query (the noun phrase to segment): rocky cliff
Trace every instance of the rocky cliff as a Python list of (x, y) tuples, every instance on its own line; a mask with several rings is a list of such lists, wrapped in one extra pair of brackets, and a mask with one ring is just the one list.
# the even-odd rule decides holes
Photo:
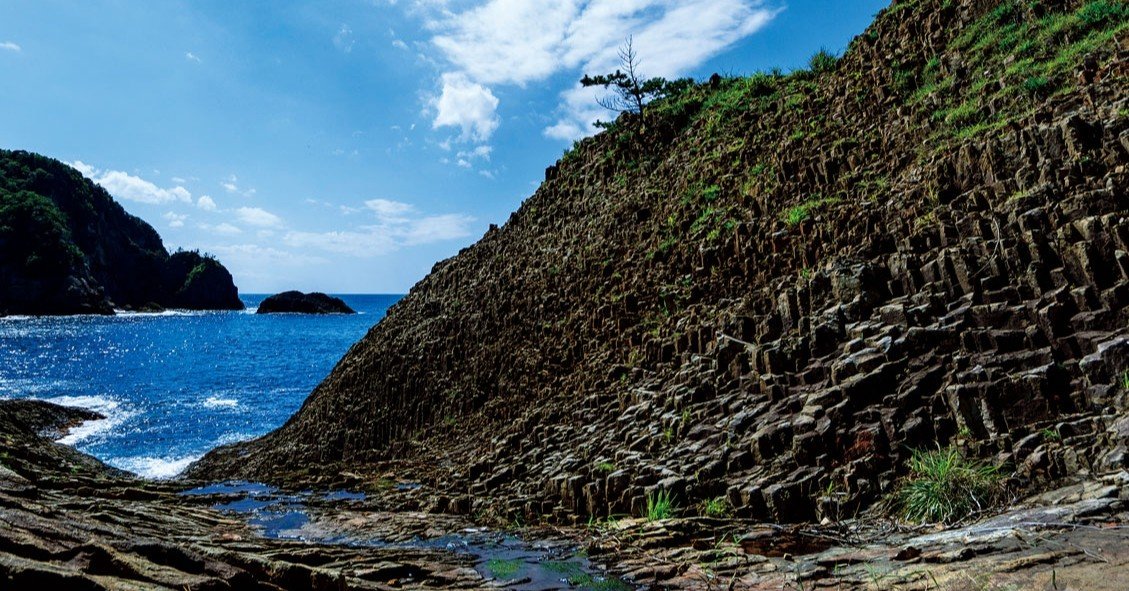
[(649, 493), (671, 492), (683, 509), (720, 496), (739, 517), (803, 522), (835, 509), (853, 513), (888, 496), (914, 450), (950, 444), (1007, 467), (1015, 487), (1037, 488), (1064, 476), (1117, 469), (1129, 461), (1129, 206), (1126, 196), (1129, 156), (1129, 8), (1116, 1), (899, 0), (886, 9), (837, 61), (824, 55), (804, 71), (715, 80), (650, 106), (644, 117), (622, 115), (610, 129), (581, 142), (546, 172), (546, 180), (509, 220), (452, 259), (441, 262), (354, 347), (286, 425), (259, 440), (218, 449), (190, 470), (196, 476), (305, 482), (341, 473), (374, 487), (389, 474), (418, 480), (443, 495), (432, 508), (495, 513), (517, 519), (579, 519), (641, 511)]
[(243, 309), (231, 276), (218, 261), (194, 252), (180, 252), (170, 256), (154, 228), (127, 212), (105, 191), (62, 162), (27, 152), (0, 150), (0, 314), (48, 314), (111, 313), (113, 308), (148, 309), (167, 307), (194, 309)]

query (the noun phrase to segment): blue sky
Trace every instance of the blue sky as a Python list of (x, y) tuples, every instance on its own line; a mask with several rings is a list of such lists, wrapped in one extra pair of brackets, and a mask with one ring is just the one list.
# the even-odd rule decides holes
[(169, 247), (197, 248), (216, 254), (232, 271), (243, 292), (270, 292), (293, 288), (343, 293), (404, 292), (437, 262), (478, 239), (491, 223), (501, 224), (537, 186), (545, 170), (601, 113), (590, 91), (577, 88), (580, 75), (614, 69), (616, 48), (631, 34), (645, 75), (708, 77), (711, 73), (742, 74), (773, 67), (796, 68), (822, 46), (838, 53), (867, 25), (886, 0), (380, 0), (270, 1), (0, 0), (0, 147), (36, 151), (71, 163), (108, 189), (131, 212), (155, 226)]

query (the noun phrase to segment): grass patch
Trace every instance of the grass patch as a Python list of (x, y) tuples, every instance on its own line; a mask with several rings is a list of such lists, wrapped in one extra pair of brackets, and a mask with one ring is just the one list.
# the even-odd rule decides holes
[(716, 517), (720, 518), (729, 517), (732, 513), (732, 509), (727, 499), (723, 495), (715, 498), (704, 500), (699, 504), (698, 509), (700, 515), (708, 517)]
[(1022, 89), (1028, 94), (1034, 96), (1045, 96), (1050, 88), (1052, 83), (1044, 76), (1033, 76), (1026, 79), (1022, 85)]
[(547, 571), (559, 574), (570, 586), (582, 589), (589, 589), (595, 591), (627, 591), (631, 589), (628, 585), (617, 579), (591, 575), (583, 570), (579, 563), (568, 561), (559, 560), (542, 562), (542, 567)]
[(991, 506), (1000, 495), (1002, 477), (997, 467), (966, 458), (958, 449), (951, 447), (932, 451), (915, 450), (909, 464), (910, 472), (898, 490), (897, 497), (903, 518), (919, 523), (953, 523), (965, 519), (974, 513)]
[(672, 493), (663, 489), (647, 495), (646, 500), (646, 513), (644, 517), (649, 521), (656, 521), (673, 517), (677, 510)]
[(487, 571), (496, 579), (510, 579), (514, 577), (520, 569), (522, 562), (518, 559), (499, 559), (495, 558), (487, 561), (486, 566)]
[(821, 48), (818, 52), (811, 57), (809, 61), (809, 66), (812, 72), (816, 74), (820, 74), (833, 72), (838, 62), (838, 57), (824, 49)]
[(608, 462), (599, 462), (595, 467), (598, 472), (610, 473), (615, 471), (617, 469), (614, 463)]
[(786, 225), (791, 226), (795, 226), (811, 218), (813, 212), (827, 205), (830, 205), (841, 201), (837, 198), (830, 198), (814, 197), (802, 203), (785, 211), (782, 218)]

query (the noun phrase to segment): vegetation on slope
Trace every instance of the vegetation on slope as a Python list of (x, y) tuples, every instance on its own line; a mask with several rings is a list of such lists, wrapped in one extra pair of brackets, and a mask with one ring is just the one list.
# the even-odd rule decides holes
[[(1027, 436), (1064, 417), (1098, 429), (1084, 383), (1109, 384), (1109, 372), (1084, 375), (1078, 360), (1126, 322), (1099, 297), (1066, 300), (1071, 289), (1110, 290), (1122, 280), (1105, 272), (1121, 239), (1105, 233), (1125, 210), (1112, 196), (1125, 180), (1116, 136), (1126, 131), (1123, 66), (1115, 40), (1126, 28), (1126, 14), (1113, 2), (896, 1), (839, 59), (821, 52), (809, 70), (715, 79), (649, 105), (644, 116), (626, 113), (602, 133), (579, 142), (546, 172), (546, 181), (507, 222), (455, 258), (441, 263), (354, 348), (286, 426), (263, 439), (218, 450), (193, 469), (198, 476), (304, 480), (344, 469), (359, 475), (392, 469), (523, 519), (647, 512), (647, 500), (662, 491), (687, 506), (724, 495), (736, 514), (791, 521), (815, 518), (820, 490), (840, 489), (858, 509), (891, 492), (916, 448), (946, 445), (967, 430), (970, 453), (1031, 454)], [(1019, 34), (1041, 39), (1017, 71), (1011, 38)], [(1049, 307), (1058, 310), (1054, 326), (1023, 316)], [(1062, 465), (1033, 462), (1030, 474), (1061, 475)], [(1086, 226), (1094, 248), (1082, 248), (1075, 222)], [(1100, 451), (1088, 447), (1076, 455), (1096, 464)], [(614, 472), (594, 468), (612, 457)], [(970, 31), (992, 32), (988, 42)]]
[(215, 259), (190, 252), (170, 256), (154, 228), (127, 212), (105, 191), (62, 162), (28, 152), (0, 150), (0, 313), (39, 314), (112, 313), (112, 306), (144, 309), (167, 306), (195, 308), (241, 308), (230, 274)]

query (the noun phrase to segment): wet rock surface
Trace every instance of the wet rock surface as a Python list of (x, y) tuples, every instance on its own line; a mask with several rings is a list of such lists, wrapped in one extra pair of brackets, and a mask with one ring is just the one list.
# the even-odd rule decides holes
[(89, 413), (42, 403), (2, 401), (0, 413), (0, 588), (99, 589), (481, 589), (752, 589), (1054, 589), (1111, 590), (1123, 590), (1129, 565), (1129, 531), (1124, 526), (1129, 495), (1129, 473), (1121, 472), (1067, 486), (1028, 499), (1000, 515), (958, 529), (908, 528), (880, 519), (854, 518), (820, 524), (782, 525), (728, 518), (621, 519), (596, 522), (584, 528), (521, 528), (515, 535), (475, 525), (473, 517), (401, 509), (405, 502), (434, 495), (412, 482), (389, 482), (381, 493), (286, 491), (254, 483), (142, 482), (40, 436), (92, 417)]
[(266, 298), (259, 305), (256, 313), (260, 314), (273, 313), (331, 314), (356, 314), (343, 300), (320, 292), (304, 293), (297, 291), (286, 291)]
[(357, 547), (263, 538), (261, 529), (248, 524), (240, 515), (211, 508), (215, 499), (184, 495), (187, 484), (143, 482), (103, 465), (96, 460), (39, 436), (40, 432), (54, 433), (75, 421), (94, 418), (82, 411), (41, 403), (0, 400), (0, 589), (208, 589), (319, 590), (413, 588), (480, 588), (484, 583), (472, 556), (436, 547)]

